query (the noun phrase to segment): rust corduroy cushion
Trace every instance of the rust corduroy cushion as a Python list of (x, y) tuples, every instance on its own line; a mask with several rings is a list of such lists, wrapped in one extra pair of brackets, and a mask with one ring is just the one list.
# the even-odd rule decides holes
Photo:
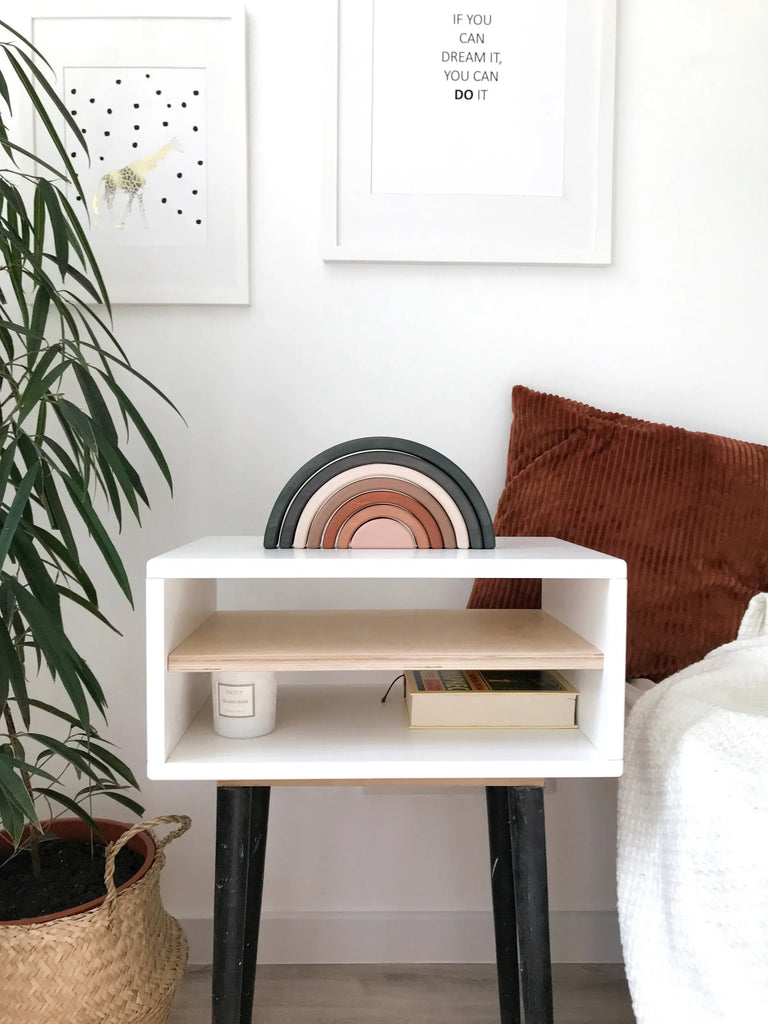
[[(768, 447), (701, 432), (648, 422), (518, 386), (512, 390), (513, 414), (506, 481), (494, 522), (496, 536), (555, 536), (625, 559), (629, 567), (627, 676), (659, 680), (692, 663), (717, 646), (733, 640), (750, 597), (768, 587)], [(528, 580), (477, 580), (470, 597), (469, 607), (537, 607), (540, 601), (540, 583)]]

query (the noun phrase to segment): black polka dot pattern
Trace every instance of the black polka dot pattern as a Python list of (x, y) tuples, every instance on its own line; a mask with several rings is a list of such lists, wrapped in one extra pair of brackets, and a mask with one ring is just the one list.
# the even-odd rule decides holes
[[(160, 236), (164, 220), (174, 237), (183, 239), (186, 230), (205, 236), (206, 192), (205, 71), (189, 68), (83, 68), (65, 69), (66, 94), (72, 96), (70, 112), (82, 133), (96, 134), (96, 140), (90, 138), (90, 180), (83, 179), (87, 198), (89, 190), (101, 189), (99, 216), (104, 223), (117, 225), (130, 205), (125, 227), (150, 228)], [(110, 181), (112, 206), (107, 209), (103, 182)], [(68, 149), (73, 160), (80, 154), (73, 134)]]

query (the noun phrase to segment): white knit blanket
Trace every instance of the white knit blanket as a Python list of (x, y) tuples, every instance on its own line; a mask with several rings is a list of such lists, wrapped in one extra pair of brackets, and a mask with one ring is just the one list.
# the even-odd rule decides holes
[(637, 1024), (764, 1024), (768, 1019), (768, 594), (760, 594), (751, 602), (736, 639), (641, 695), (627, 722), (625, 772), (619, 786), (618, 907), (625, 963)]

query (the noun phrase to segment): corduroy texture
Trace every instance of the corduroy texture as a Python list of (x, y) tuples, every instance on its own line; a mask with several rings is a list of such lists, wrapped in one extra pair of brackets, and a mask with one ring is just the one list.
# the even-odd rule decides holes
[[(186, 816), (168, 816), (137, 826), (150, 832), (157, 845), (157, 854), (147, 874), (115, 895), (114, 884), (104, 904), (90, 911), (38, 924), (4, 924), (0, 926), (0, 1020), (13, 1024), (166, 1024), (174, 995), (188, 958), (188, 941), (176, 920), (162, 906), (159, 889), (160, 874), (165, 862), (164, 846), (190, 826)], [(180, 828), (158, 843), (150, 826), (169, 823), (180, 823)]]
[[(714, 648), (734, 639), (750, 598), (768, 588), (768, 447), (719, 436), (643, 421), (617, 413), (604, 412), (581, 403), (517, 386), (512, 393), (513, 412), (506, 480), (494, 522), (496, 536), (555, 536), (625, 559), (628, 566), (627, 676), (661, 679), (697, 661)], [(470, 596), (469, 607), (537, 607), (540, 603), (540, 582), (531, 580), (477, 580)]]

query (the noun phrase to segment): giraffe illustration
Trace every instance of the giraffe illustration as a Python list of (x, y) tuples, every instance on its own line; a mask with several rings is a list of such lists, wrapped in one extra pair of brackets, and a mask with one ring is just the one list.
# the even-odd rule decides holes
[(123, 229), (126, 220), (131, 213), (135, 201), (137, 202), (144, 228), (149, 228), (146, 218), (143, 197), (144, 190), (148, 173), (153, 170), (168, 157), (171, 152), (183, 150), (177, 139), (173, 138), (166, 144), (150, 155), (135, 160), (119, 169), (108, 172), (101, 178), (93, 199), (93, 206), (95, 214), (100, 216), (99, 203), (99, 196), (103, 194), (107, 209), (112, 213), (117, 192), (125, 192), (129, 198), (121, 221), (114, 226)]

